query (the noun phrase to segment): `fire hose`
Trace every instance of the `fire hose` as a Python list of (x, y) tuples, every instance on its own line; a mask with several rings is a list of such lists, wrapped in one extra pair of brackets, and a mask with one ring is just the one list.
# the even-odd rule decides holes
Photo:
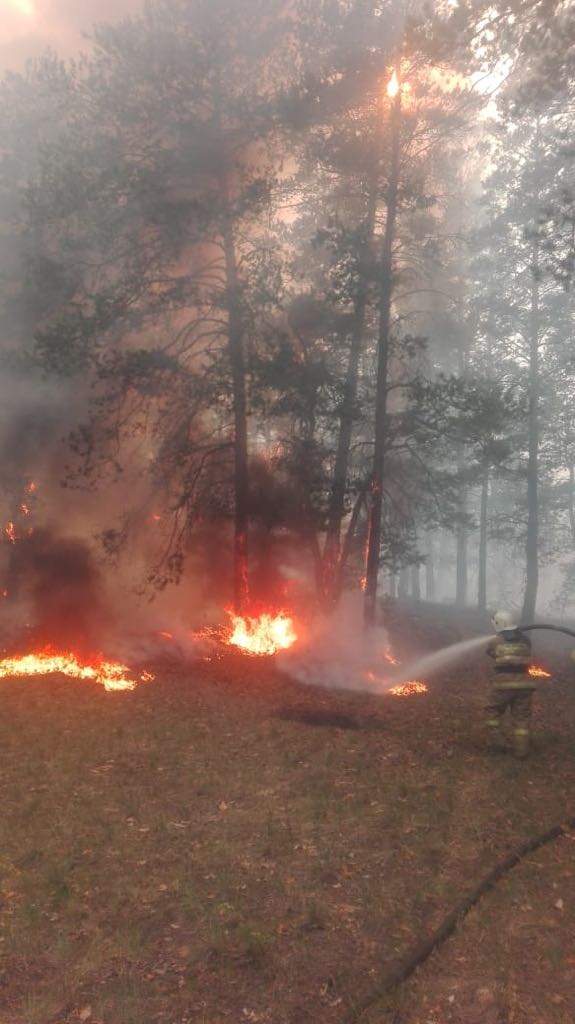
[(393, 992), (399, 985), (407, 980), (429, 957), (438, 948), (455, 932), (458, 926), (483, 895), (493, 888), (498, 881), (527, 856), (554, 840), (575, 830), (575, 818), (571, 818), (526, 841), (501, 861), (465, 896), (460, 900), (434, 932), (393, 968), (388, 973), (380, 983), (364, 995), (356, 1000), (345, 1024), (355, 1024), (378, 1002)]
[[(398, 986), (407, 980), (429, 957), (438, 948), (454, 933), (459, 925), (484, 894), (491, 890), (499, 880), (527, 856), (549, 843), (575, 829), (575, 817), (565, 822), (557, 824), (546, 831), (524, 842), (498, 864), (449, 912), (440, 925), (428, 938), (423, 940), (415, 949), (389, 971), (380, 984), (355, 1001), (353, 1008), (346, 1020), (346, 1024), (356, 1024), (373, 1005), (391, 994)], [(541, 629), (559, 632), (575, 638), (575, 631), (565, 627), (543, 624), (533, 624), (517, 627), (523, 632)]]
[(575, 630), (568, 629), (567, 627), (557, 626), (545, 624), (531, 624), (533, 625), (522, 626), (518, 627), (521, 632), (525, 632), (533, 630), (547, 630), (559, 632), (572, 637), (575, 637)]

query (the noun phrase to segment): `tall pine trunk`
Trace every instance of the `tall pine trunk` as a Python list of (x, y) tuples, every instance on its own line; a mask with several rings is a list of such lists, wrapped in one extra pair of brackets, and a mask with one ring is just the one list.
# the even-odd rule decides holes
[(421, 587), (420, 568), (419, 564), (411, 566), (411, 597), (416, 601), (421, 601)]
[(371, 260), (377, 203), (378, 180), (375, 174), (369, 184), (367, 213), (360, 265), (360, 277), (354, 308), (350, 350), (344, 389), (333, 477), (327, 521), (327, 529), (323, 560), (324, 565), (322, 590), (325, 603), (330, 607), (337, 603), (340, 590), (338, 583), (345, 567), (342, 563), (345, 552), (341, 544), (341, 530), (344, 513), (355, 405), (357, 397), (359, 368), (365, 333), (365, 318), (368, 295), (368, 266)]
[(435, 576), (434, 549), (433, 538), (431, 534), (428, 537), (426, 558), (425, 565), (425, 597), (426, 601), (433, 602), (435, 599)]
[(539, 570), (538, 548), (539, 532), (539, 486), (538, 482), (539, 460), (539, 266), (539, 244), (537, 238), (533, 244), (530, 327), (529, 400), (528, 423), (527, 503), (526, 568), (526, 580), (522, 616), (523, 624), (533, 620), (536, 608)]
[[(467, 530), (464, 525), (460, 525), (457, 530), (456, 539), (456, 592), (455, 597), (457, 605), (465, 605), (467, 596), (468, 560), (468, 539)], [(461, 510), (465, 513), (465, 501), (466, 495), (464, 494), (461, 504)]]
[(364, 610), (365, 626), (372, 627), (376, 624), (378, 579), (382, 525), (384, 465), (386, 438), (387, 392), (391, 312), (393, 289), (393, 248), (398, 201), (401, 112), (401, 92), (399, 88), (392, 105), (391, 122), (391, 165), (386, 204), (386, 221), (382, 257), (379, 310), (379, 327), (377, 353), (377, 373), (374, 436), (374, 454), (371, 484), (371, 503), (368, 528), (368, 540)]
[(488, 515), (489, 477), (489, 465), (486, 459), (483, 473), (480, 504), (479, 540), (478, 563), (478, 609), (485, 612), (487, 604), (487, 537)]
[(568, 511), (570, 527), (571, 541), (575, 547), (575, 467), (570, 464), (569, 471), (569, 490)]
[(235, 241), (230, 209), (229, 187), (226, 179), (224, 186), (226, 205), (222, 231), (225, 261), (226, 291), (228, 319), (228, 351), (230, 360), (232, 380), (234, 424), (234, 495), (235, 499), (233, 565), (233, 587), (234, 609), (239, 614), (247, 609), (249, 601), (248, 570), (249, 486), (248, 457), (247, 398), (243, 323)]

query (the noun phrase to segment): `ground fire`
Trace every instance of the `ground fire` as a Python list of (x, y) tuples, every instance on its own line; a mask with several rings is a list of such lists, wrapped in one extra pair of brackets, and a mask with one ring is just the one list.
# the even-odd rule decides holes
[[(39, 651), (21, 656), (6, 657), (0, 661), (0, 677), (18, 677), (59, 673), (73, 678), (91, 680), (103, 685), (107, 691), (133, 690), (138, 681), (130, 677), (130, 669), (122, 663), (106, 660), (101, 656), (97, 656), (91, 664), (82, 662), (74, 653), (57, 651), (48, 646)], [(154, 678), (150, 672), (141, 672), (138, 680), (149, 681)]]
[(250, 616), (241, 616), (228, 609), (226, 613), (229, 620), (227, 625), (209, 626), (193, 634), (193, 639), (200, 644), (208, 644), (210, 651), (217, 651), (223, 647), (236, 647), (246, 654), (254, 656), (270, 656), (290, 648), (298, 641), (298, 635), (294, 619), (286, 611), (265, 612)]
[(239, 647), (242, 651), (254, 655), (271, 655), (291, 647), (298, 640), (293, 619), (281, 610), (275, 614), (269, 613), (263, 613), (255, 617), (244, 617), (230, 613), (232, 631), (228, 641), (230, 645)]

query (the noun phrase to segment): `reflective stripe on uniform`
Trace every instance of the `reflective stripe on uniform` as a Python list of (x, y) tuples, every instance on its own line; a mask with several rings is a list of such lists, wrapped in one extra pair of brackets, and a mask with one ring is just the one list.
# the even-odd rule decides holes
[(522, 727), (515, 727), (513, 731), (515, 736), (521, 736), (523, 735), (528, 736), (530, 732), (530, 730), (526, 728)]
[(492, 728), (499, 728), (501, 723), (499, 719), (490, 719), (492, 720), (487, 720), (486, 725)]

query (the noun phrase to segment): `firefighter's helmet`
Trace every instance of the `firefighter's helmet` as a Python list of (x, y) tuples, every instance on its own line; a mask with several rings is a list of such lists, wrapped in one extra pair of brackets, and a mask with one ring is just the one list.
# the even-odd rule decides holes
[(516, 628), (516, 624), (511, 613), (506, 610), (498, 609), (492, 616), (492, 624), (496, 631), (499, 632)]

